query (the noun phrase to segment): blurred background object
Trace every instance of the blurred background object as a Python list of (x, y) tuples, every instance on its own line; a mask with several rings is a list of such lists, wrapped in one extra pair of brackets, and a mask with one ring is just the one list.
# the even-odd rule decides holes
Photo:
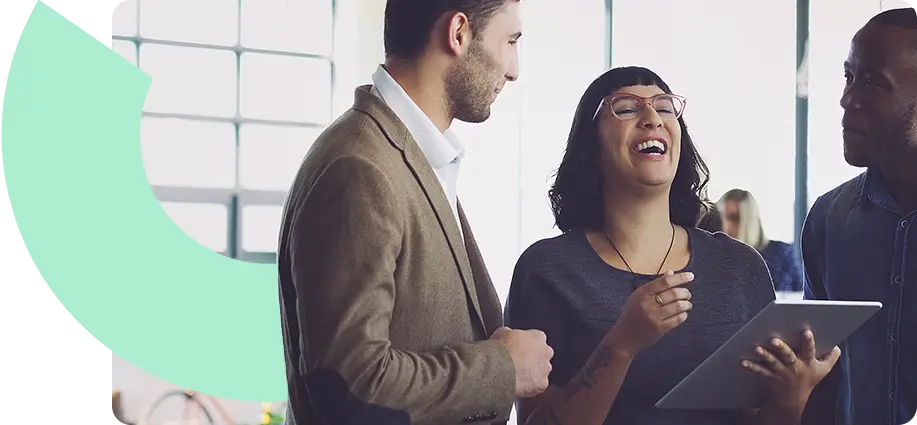
[(760, 208), (753, 195), (748, 191), (740, 189), (731, 189), (722, 196), (716, 206), (722, 219), (723, 231), (730, 236), (743, 242), (756, 249), (766, 262), (776, 291), (780, 293), (793, 293), (796, 297), (801, 299), (803, 294), (804, 276), (802, 258), (799, 251), (786, 242), (770, 239), (765, 231), (760, 214)]

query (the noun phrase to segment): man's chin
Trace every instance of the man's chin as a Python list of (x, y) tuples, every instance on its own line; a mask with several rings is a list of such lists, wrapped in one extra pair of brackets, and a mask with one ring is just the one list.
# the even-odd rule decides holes
[(843, 135), (843, 154), (846, 162), (850, 165), (856, 167), (868, 167), (874, 162), (873, 157), (868, 151), (866, 147), (870, 142), (865, 134), (857, 133), (849, 133), (845, 132)]
[(871, 162), (869, 159), (869, 155), (865, 154), (865, 153), (850, 149), (845, 146), (844, 153), (844, 158), (847, 163), (852, 166), (861, 168), (870, 166)]
[(473, 124), (482, 123), (489, 119), (491, 112), (489, 107), (484, 110), (479, 112), (473, 113), (467, 113), (458, 115), (454, 118), (460, 121)]

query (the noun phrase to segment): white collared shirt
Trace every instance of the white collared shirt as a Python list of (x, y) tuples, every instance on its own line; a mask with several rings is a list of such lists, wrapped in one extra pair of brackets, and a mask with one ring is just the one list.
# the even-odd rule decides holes
[(457, 209), (457, 182), (460, 165), (465, 153), (463, 145), (455, 136), (451, 129), (441, 132), (430, 119), (407, 94), (381, 64), (372, 75), (373, 83), (372, 93), (383, 100), (394, 112), (404, 124), (424, 154), (437, 176), (441, 186), (451, 207), (461, 234), (462, 231)]

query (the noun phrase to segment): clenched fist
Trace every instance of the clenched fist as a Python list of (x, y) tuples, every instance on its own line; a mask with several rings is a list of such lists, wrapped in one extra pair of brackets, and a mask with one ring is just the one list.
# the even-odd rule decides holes
[(550, 362), (555, 352), (546, 342), (546, 335), (538, 330), (516, 330), (505, 327), (501, 327), (494, 332), (490, 339), (501, 342), (510, 354), (514, 365), (516, 377), (516, 398), (528, 398), (539, 394), (548, 388), (548, 376), (552, 369)]

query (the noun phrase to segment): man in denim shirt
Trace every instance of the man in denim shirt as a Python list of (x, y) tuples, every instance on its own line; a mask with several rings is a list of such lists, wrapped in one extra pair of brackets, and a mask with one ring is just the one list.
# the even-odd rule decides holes
[(872, 19), (855, 35), (845, 64), (846, 86), (840, 103), (844, 110), (843, 125), (844, 156), (849, 165), (867, 168), (864, 173), (818, 198), (809, 213), (802, 234), (802, 248), (807, 278), (805, 293), (806, 299), (880, 301), (884, 308), (848, 338), (842, 346), (843, 356), (838, 367), (818, 386), (810, 399), (803, 424), (898, 425), (911, 421), (917, 408), (917, 15), (912, 7), (883, 12)]

